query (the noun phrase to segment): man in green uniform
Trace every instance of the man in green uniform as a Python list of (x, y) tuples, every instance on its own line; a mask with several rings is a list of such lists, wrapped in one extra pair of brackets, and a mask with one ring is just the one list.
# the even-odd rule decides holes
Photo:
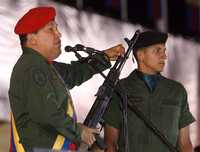
[(9, 96), (12, 113), (12, 122), (10, 151), (12, 152), (37, 151), (37, 149), (68, 150), (76, 150), (81, 142), (91, 146), (95, 140), (95, 134), (100, 132), (96, 129), (87, 127), (82, 124), (77, 123), (72, 101), (70, 94), (68, 90), (75, 86), (80, 84), (92, 77), (97, 72), (88, 64), (95, 65), (101, 71), (111, 67), (109, 59), (115, 59), (124, 53), (124, 48), (120, 45), (111, 48), (104, 51), (104, 55), (95, 55), (92, 59), (87, 62), (73, 62), (70, 64), (65, 64), (52, 61), (59, 56), (61, 52), (61, 34), (58, 29), (57, 24), (55, 20), (56, 12), (53, 7), (38, 7), (30, 10), (19, 20), (15, 27), (15, 33), (19, 35), (23, 52), (21, 56), (14, 67), (10, 82)]
[[(166, 58), (166, 49), (165, 44), (168, 36), (164, 33), (153, 31), (147, 31), (141, 33), (135, 46), (134, 55), (139, 67), (131, 73), (127, 78), (120, 80), (120, 83), (126, 93), (129, 104), (128, 109), (128, 145), (130, 152), (171, 152), (168, 148), (152, 130), (145, 125), (144, 121), (136, 115), (131, 106), (135, 105), (144, 115), (149, 120), (156, 126), (173, 146), (178, 148), (180, 152), (192, 152), (192, 146), (189, 135), (189, 125), (195, 120), (189, 110), (186, 91), (182, 84), (180, 83), (166, 78), (160, 74), (164, 67)], [(121, 106), (122, 97), (116, 93), (115, 93), (107, 110), (104, 116), (106, 125), (105, 126), (105, 141), (108, 146), (107, 152), (125, 152), (125, 145), (123, 135), (123, 128)]]

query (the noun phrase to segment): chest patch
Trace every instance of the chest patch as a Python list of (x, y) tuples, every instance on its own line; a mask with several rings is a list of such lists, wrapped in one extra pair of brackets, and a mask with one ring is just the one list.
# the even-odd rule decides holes
[(47, 77), (43, 71), (39, 69), (34, 69), (32, 72), (32, 77), (34, 82), (39, 86), (44, 86), (47, 82)]

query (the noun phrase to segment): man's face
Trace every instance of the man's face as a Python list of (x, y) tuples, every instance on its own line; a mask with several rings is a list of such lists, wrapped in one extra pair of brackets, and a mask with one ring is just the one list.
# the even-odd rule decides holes
[(165, 61), (167, 56), (166, 55), (166, 48), (164, 44), (156, 44), (147, 47), (140, 51), (138, 51), (139, 61), (139, 69), (143, 72), (149, 74), (155, 74), (159, 72), (163, 71), (164, 65), (165, 65)]
[(61, 39), (60, 41), (61, 34), (58, 29), (55, 21), (51, 21), (42, 28), (35, 34), (36, 39), (36, 43), (37, 47), (40, 51), (48, 60), (52, 60), (58, 57), (61, 53)]

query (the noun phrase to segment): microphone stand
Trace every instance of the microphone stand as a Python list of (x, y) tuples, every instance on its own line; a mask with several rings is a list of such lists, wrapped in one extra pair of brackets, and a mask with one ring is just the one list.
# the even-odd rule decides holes
[(86, 60), (86, 58), (82, 57), (77, 51), (73, 50), (72, 50), (77, 58), (78, 58), (79, 61), (82, 62)]
[[(106, 64), (102, 61), (97, 58), (94, 57), (96, 54), (103, 55), (107, 56), (104, 52), (96, 50), (92, 48), (88, 47), (84, 47), (83, 45), (79, 44), (78, 44), (73, 47), (67, 46), (70, 47), (70, 51), (73, 52), (74, 52), (75, 55), (79, 61), (79, 62), (83, 63), (87, 63), (90, 64), (91, 67), (97, 72), (105, 79), (106, 77), (104, 73), (97, 67), (93, 64), (91, 64), (89, 63), (93, 60), (91, 59), (94, 59), (101, 63), (101, 64), (106, 66)], [(82, 57), (78, 51), (82, 51), (88, 54), (88, 57)]]

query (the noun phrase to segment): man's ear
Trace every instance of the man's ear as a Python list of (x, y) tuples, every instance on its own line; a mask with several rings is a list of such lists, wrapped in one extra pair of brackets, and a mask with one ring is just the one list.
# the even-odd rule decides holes
[(139, 62), (142, 62), (144, 57), (144, 51), (142, 50), (138, 50), (137, 53), (137, 57)]
[(27, 37), (27, 43), (32, 46), (32, 45), (36, 45), (37, 43), (37, 39), (36, 35), (31, 33), (32, 34), (28, 34)]

